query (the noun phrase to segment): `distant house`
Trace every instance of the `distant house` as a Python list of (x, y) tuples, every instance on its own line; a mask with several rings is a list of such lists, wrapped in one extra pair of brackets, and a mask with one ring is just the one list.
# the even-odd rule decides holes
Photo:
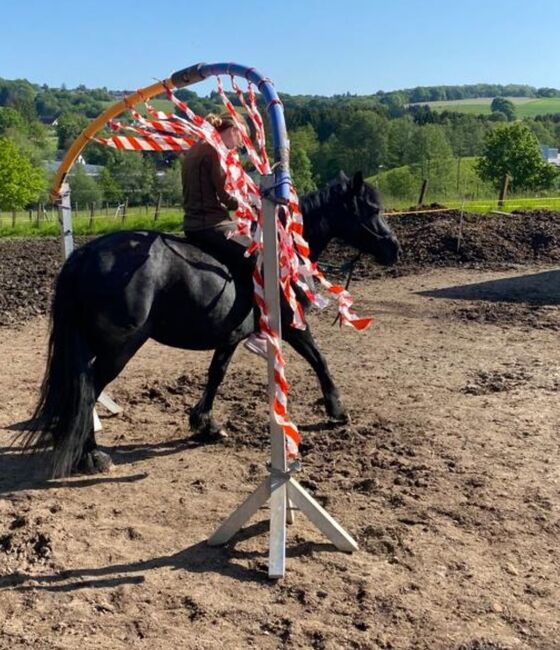
[[(82, 166), (87, 176), (95, 177), (99, 176), (102, 170), (103, 170), (103, 166), (99, 165), (87, 164), (84, 159), (82, 155), (79, 155), (75, 162), (75, 165), (80, 165)], [(52, 161), (43, 161), (43, 165), (47, 171), (54, 173), (58, 170), (61, 162), (60, 160), (56, 160)], [(75, 168), (75, 166), (70, 170), (70, 175), (72, 175)]]
[(58, 118), (54, 116), (50, 115), (43, 115), (39, 116), (39, 121), (44, 124), (48, 126), (57, 126), (58, 124)]
[(560, 166), (560, 158), (559, 149), (554, 147), (550, 147), (547, 145), (540, 145), (541, 153), (545, 161), (551, 164), (556, 166)]

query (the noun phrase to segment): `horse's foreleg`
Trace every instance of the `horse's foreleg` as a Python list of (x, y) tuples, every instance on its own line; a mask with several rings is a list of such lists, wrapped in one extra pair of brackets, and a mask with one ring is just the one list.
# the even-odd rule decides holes
[(189, 421), (191, 429), (198, 439), (204, 441), (215, 441), (228, 436), (213, 418), (211, 414), (216, 393), (224, 378), (228, 367), (237, 346), (237, 344), (230, 346), (216, 349), (213, 356), (208, 372), (208, 381), (204, 392), (200, 400), (191, 411)]
[(296, 329), (290, 326), (285, 326), (282, 332), (284, 340), (311, 365), (319, 380), (324, 399), (326, 411), (329, 416), (342, 422), (348, 421), (348, 414), (341, 402), (338, 390), (335, 385), (328, 368), (326, 360), (319, 351), (308, 327), (304, 330)]

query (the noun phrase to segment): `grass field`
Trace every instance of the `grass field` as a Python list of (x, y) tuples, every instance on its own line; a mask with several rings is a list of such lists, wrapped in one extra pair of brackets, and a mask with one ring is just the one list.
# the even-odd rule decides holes
[[(459, 160), (455, 158), (433, 161), (423, 168), (419, 165), (401, 167), (385, 171), (366, 180), (380, 190), (384, 206), (388, 209), (401, 210), (414, 205), (418, 200), (423, 178), (428, 178), (428, 188), (423, 204), (437, 203), (453, 208), (463, 208), (469, 212), (485, 213), (498, 209), (497, 202), (498, 193), (492, 185), (481, 181), (475, 170), (476, 157), (464, 157)], [(509, 199), (500, 210), (506, 211), (539, 209), (560, 210), (560, 190), (553, 190), (546, 195), (537, 196), (529, 194), (511, 194)]]
[[(515, 106), (516, 112), (516, 116), (520, 118), (529, 117), (534, 117), (538, 115), (560, 113), (560, 97), (547, 98), (507, 97)], [(472, 98), (474, 99), (455, 100), (423, 103), (433, 110), (443, 111), (443, 110), (473, 114), (491, 114), (490, 106), (493, 98)]]
[[(154, 219), (155, 208), (135, 207), (129, 207), (125, 218), (111, 214), (100, 213), (92, 218), (84, 212), (73, 214), (73, 233), (79, 235), (102, 234), (124, 229), (154, 229), (169, 232), (181, 231), (183, 216), (182, 210), (178, 207), (161, 209), (158, 219)], [(28, 212), (16, 212), (15, 222), (11, 213), (1, 213), (0, 218), (0, 237), (11, 236), (55, 236), (60, 234), (60, 227), (57, 215), (53, 210), (47, 212), (45, 216), (37, 220), (37, 213), (33, 213), (30, 220)]]
[[(99, 235), (120, 230), (146, 229), (181, 233), (182, 229), (183, 214), (180, 208), (162, 208), (158, 219), (154, 221), (154, 209), (150, 208), (147, 213), (145, 207), (130, 207), (124, 220), (119, 216), (100, 214), (92, 218), (83, 212), (73, 216), (73, 235)], [(521, 210), (547, 210), (560, 212), (560, 197), (541, 197), (515, 196), (506, 201), (502, 207), (498, 206), (497, 197), (475, 200), (451, 199), (427, 195), (426, 204), (435, 203), (441, 204), (450, 209), (462, 209), (466, 212), (485, 214), (498, 210), (502, 212), (513, 212)], [(60, 226), (55, 212), (50, 212), (48, 218), (42, 218), (38, 221), (34, 212), (31, 221), (27, 212), (16, 213), (15, 226), (11, 214), (4, 213), (0, 214), (0, 237), (60, 236)], [(410, 212), (413, 200), (393, 197), (383, 195), (383, 204), (388, 213)], [(425, 208), (423, 212), (430, 213), (430, 208)]]

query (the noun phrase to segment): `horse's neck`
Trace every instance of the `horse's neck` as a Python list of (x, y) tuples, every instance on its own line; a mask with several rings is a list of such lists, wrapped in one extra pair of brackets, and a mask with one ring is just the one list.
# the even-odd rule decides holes
[(313, 262), (317, 260), (328, 244), (335, 235), (334, 229), (328, 216), (323, 210), (317, 209), (307, 210), (302, 205), (302, 213), (304, 228), (304, 235), (310, 247), (310, 258)]

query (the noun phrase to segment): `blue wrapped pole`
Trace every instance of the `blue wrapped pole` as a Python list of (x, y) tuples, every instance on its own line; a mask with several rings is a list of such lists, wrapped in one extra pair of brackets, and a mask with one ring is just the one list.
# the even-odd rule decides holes
[(265, 99), (267, 112), (271, 123), (274, 154), (274, 174), (275, 178), (274, 191), (275, 198), (280, 201), (287, 201), (289, 197), (291, 182), (289, 167), (289, 146), (282, 104), (271, 80), (265, 77), (254, 68), (232, 63), (220, 63), (210, 64), (200, 63), (174, 73), (171, 77), (172, 84), (178, 88), (193, 84), (211, 76), (230, 75), (242, 77), (254, 84)]

